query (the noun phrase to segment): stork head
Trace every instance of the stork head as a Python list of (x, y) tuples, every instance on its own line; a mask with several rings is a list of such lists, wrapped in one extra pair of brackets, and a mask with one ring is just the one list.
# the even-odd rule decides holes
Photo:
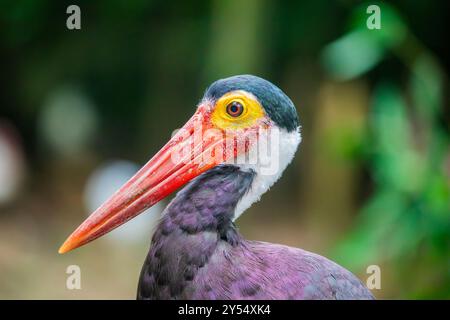
[(89, 242), (101, 236), (119, 226), (153, 205), (202, 173), (218, 165), (226, 163), (238, 166), (243, 170), (254, 170), (255, 177), (250, 190), (236, 206), (235, 219), (265, 192), (280, 176), (293, 157), (300, 141), (299, 124), (297, 113), (292, 101), (277, 87), (264, 79), (250, 75), (241, 75), (215, 81), (206, 91), (193, 116), (169, 141), (162, 149), (110, 198), (84, 221), (69, 237), (58, 251), (64, 253)]

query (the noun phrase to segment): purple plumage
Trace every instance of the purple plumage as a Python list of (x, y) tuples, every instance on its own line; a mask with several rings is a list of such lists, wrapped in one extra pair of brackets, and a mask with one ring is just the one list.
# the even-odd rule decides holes
[(350, 272), (324, 257), (299, 249), (286, 246), (246, 240), (241, 237), (233, 223), (234, 211), (238, 202), (251, 186), (256, 173), (249, 171), (244, 171), (234, 165), (220, 165), (201, 175), (181, 190), (166, 209), (163, 217), (152, 239), (151, 247), (141, 273), (138, 290), (138, 299), (374, 299), (369, 290)]

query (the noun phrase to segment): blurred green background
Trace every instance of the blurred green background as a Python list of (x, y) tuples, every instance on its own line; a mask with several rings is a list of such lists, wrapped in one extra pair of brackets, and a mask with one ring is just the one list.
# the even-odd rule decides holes
[[(381, 289), (372, 291), (377, 298), (450, 298), (450, 218), (449, 83), (448, 4), (423, 1), (399, 1), (394, 5), (345, 0), (333, 2), (319, 1), (232, 0), (228, 1), (64, 1), (2, 1), (0, 8), (0, 299), (27, 299), (134, 298), (139, 273), (149, 246), (152, 229), (163, 206), (85, 247), (64, 255), (58, 255), (57, 249), (69, 233), (113, 190), (151, 157), (188, 118), (211, 81), (236, 74), (251, 73), (264, 77), (281, 87), (295, 102), (302, 123), (303, 141), (294, 161), (277, 184), (237, 222), (246, 238), (297, 246), (329, 257), (356, 273), (365, 283), (369, 264), (381, 267)], [(369, 30), (366, 26), (368, 4), (378, 4), (381, 9), (381, 30)], [(68, 30), (66, 9), (72, 3), (81, 7), (81, 30)], [(68, 290), (66, 269), (70, 264), (81, 267), (81, 290)]]

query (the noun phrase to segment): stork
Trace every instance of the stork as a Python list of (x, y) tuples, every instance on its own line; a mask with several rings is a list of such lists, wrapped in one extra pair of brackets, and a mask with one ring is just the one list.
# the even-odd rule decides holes
[(192, 117), (151, 160), (76, 229), (58, 250), (61, 254), (92, 241), (131, 219), (184, 185), (164, 211), (152, 238), (150, 249), (141, 272), (137, 292), (137, 299), (373, 299), (372, 293), (351, 272), (322, 256), (297, 248), (257, 241), (245, 240), (237, 230), (235, 220), (278, 180), (293, 158), (301, 139), (299, 120), (294, 104), (277, 86), (261, 78), (250, 75), (239, 75), (216, 81), (209, 86)]

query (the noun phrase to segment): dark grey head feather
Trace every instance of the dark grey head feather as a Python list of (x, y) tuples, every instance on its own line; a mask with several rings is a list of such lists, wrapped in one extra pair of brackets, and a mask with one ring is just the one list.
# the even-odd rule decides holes
[(284, 128), (289, 132), (295, 130), (299, 127), (299, 121), (296, 109), (293, 103), (287, 95), (280, 89), (269, 81), (253, 75), (240, 75), (218, 80), (211, 84), (209, 88), (206, 91), (204, 97), (210, 99), (217, 100), (226, 93), (237, 90), (243, 90), (252, 93), (261, 103), (266, 113), (280, 128)]

